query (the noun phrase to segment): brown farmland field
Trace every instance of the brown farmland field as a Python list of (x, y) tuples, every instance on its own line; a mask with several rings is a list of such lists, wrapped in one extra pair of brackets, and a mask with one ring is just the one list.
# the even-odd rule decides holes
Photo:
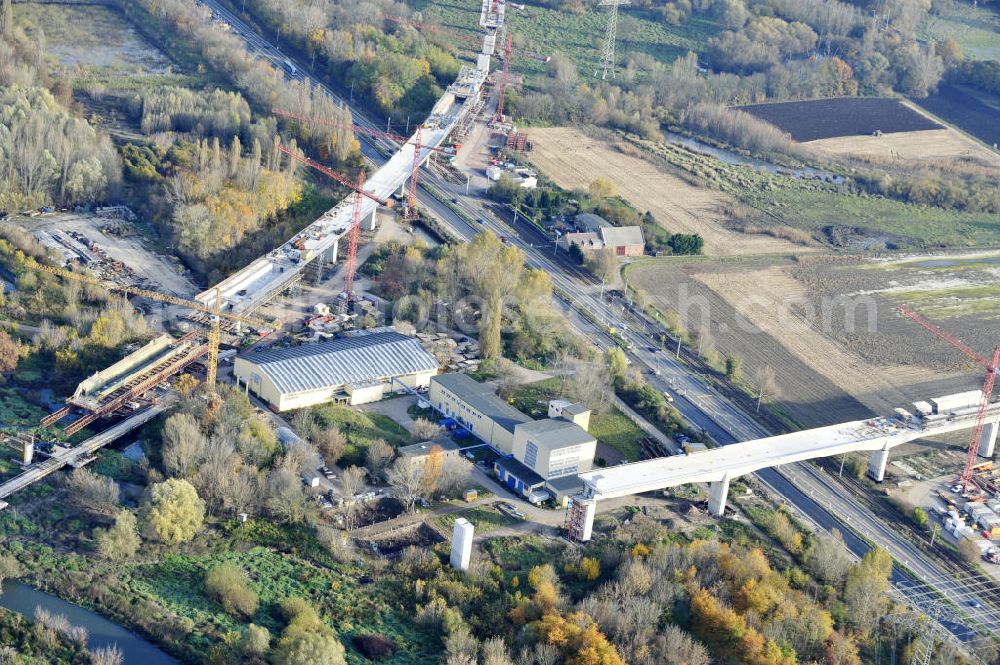
[[(646, 291), (652, 304), (662, 310), (678, 310), (690, 331), (700, 330), (707, 319), (714, 348), (723, 356), (736, 353), (743, 358), (743, 375), (751, 381), (766, 364), (775, 369), (780, 394), (776, 400), (784, 412), (803, 426), (814, 426), (885, 413), (919, 399), (975, 388), (981, 382), (981, 372), (970, 366), (959, 353), (894, 311), (904, 299), (984, 354), (997, 340), (995, 319), (1000, 313), (977, 305), (986, 299), (982, 292), (1000, 288), (1000, 270), (988, 263), (964, 261), (957, 265), (927, 268), (921, 263), (877, 264), (850, 258), (808, 257), (797, 262), (766, 259), (704, 261), (650, 260), (636, 265), (629, 271), (629, 282)], [(910, 289), (936, 281), (956, 288), (940, 293), (942, 300), (967, 299), (967, 309), (935, 309), (933, 299), (913, 301)]]
[(842, 136), (870, 135), (876, 133), (909, 132), (940, 129), (940, 124), (897, 99), (849, 97), (841, 98), (769, 103), (740, 107), (740, 109), (776, 126), (797, 141), (804, 142)]
[(991, 150), (953, 129), (944, 129), (887, 134), (880, 136), (846, 136), (812, 141), (805, 144), (813, 148), (819, 153), (831, 156), (866, 157), (899, 162), (908, 165), (918, 166), (927, 160), (953, 160), (1000, 169), (1000, 152)]
[(811, 250), (792, 242), (770, 237), (747, 235), (727, 228), (721, 209), (734, 201), (728, 194), (694, 185), (637, 154), (627, 154), (607, 140), (592, 138), (578, 128), (537, 128), (529, 132), (534, 147), (529, 157), (537, 168), (561, 187), (572, 190), (586, 190), (590, 182), (602, 176), (614, 183), (618, 194), (641, 212), (650, 211), (661, 226), (673, 233), (699, 233), (705, 240), (704, 252), (708, 255), (744, 255), (778, 253), (802, 253)]

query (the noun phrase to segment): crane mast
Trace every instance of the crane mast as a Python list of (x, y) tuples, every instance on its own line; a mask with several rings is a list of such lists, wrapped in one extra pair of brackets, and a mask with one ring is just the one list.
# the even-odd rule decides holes
[(972, 361), (986, 369), (986, 373), (972, 439), (969, 445), (963, 470), (958, 482), (967, 491), (972, 487), (974, 480), (973, 468), (976, 464), (980, 440), (985, 427), (985, 419), (993, 397), (997, 372), (1000, 365), (1000, 346), (995, 347), (991, 360), (983, 357), (966, 344), (941, 328), (927, 320), (905, 305), (898, 307), (898, 312), (909, 318), (939, 338), (947, 342), (959, 350)]

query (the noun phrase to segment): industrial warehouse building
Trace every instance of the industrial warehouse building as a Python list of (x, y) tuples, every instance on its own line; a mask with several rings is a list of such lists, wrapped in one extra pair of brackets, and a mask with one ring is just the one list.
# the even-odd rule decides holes
[(431, 380), (428, 399), (439, 412), (454, 419), (468, 429), (477, 437), (505, 454), (510, 454), (513, 448), (514, 428), (518, 424), (530, 421), (530, 417), (522, 413), (498, 397), (489, 385), (480, 383), (465, 374), (449, 373), (436, 376)]
[(381, 331), (299, 346), (236, 356), (234, 370), (237, 383), (267, 403), (273, 411), (280, 412), (332, 401), (352, 405), (362, 404), (379, 400), (387, 393), (405, 386), (412, 388), (426, 387), (439, 368), (438, 360), (423, 348), (417, 339), (394, 332)]
[(576, 475), (592, 469), (596, 448), (596, 438), (587, 432), (590, 412), (585, 406), (555, 399), (550, 405), (548, 418), (533, 420), (498, 397), (490, 385), (478, 383), (465, 374), (442, 374), (432, 378), (428, 398), (434, 407), (444, 414), (454, 419), (506, 457), (494, 461), (494, 470), (501, 482), (509, 488), (535, 502), (551, 497), (560, 504), (583, 487)]

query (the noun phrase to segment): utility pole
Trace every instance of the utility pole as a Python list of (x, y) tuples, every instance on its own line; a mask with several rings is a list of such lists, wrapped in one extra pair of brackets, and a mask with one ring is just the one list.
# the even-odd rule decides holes
[(609, 6), (608, 21), (602, 55), (602, 80), (607, 80), (609, 72), (612, 79), (616, 78), (615, 65), (615, 56), (618, 8), (621, 5), (629, 4), (629, 0), (600, 0), (599, 6)]
[(678, 360), (679, 358), (681, 347), (681, 339), (679, 335), (678, 334), (677, 343), (676, 354), (675, 356)]

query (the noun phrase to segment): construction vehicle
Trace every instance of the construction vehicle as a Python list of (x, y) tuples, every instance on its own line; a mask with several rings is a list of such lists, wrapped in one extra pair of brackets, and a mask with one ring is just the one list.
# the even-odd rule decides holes
[(172, 304), (209, 315), (208, 358), (206, 366), (206, 385), (213, 389), (216, 382), (221, 331), (221, 320), (225, 319), (250, 326), (265, 336), (280, 329), (281, 321), (266, 321), (253, 317), (236, 314), (222, 310), (221, 291), (216, 287), (213, 307), (208, 307), (199, 302), (136, 287), (110, 282), (88, 275), (50, 266), (35, 262), (30, 268), (64, 278), (91, 284), (130, 295), (143, 297), (152, 300)]

